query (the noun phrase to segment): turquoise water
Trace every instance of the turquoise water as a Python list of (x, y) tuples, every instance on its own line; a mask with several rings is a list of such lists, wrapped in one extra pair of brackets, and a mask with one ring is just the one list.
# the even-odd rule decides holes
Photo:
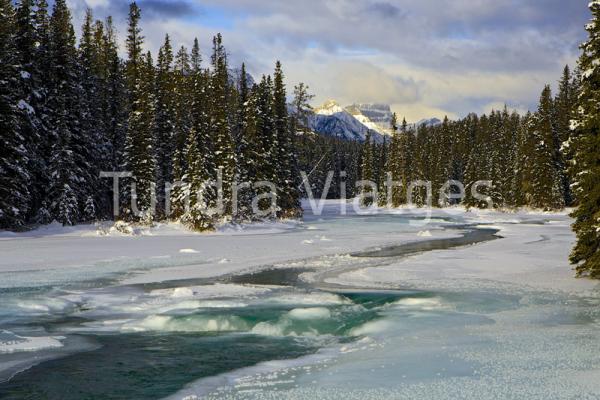
[[(277, 302), (277, 297), (290, 294), (302, 296), (309, 293), (284, 290), (253, 300), (253, 304), (248, 307), (220, 309), (202, 309), (188, 314), (167, 313), (160, 316), (167, 319), (158, 331), (128, 333), (122, 332), (70, 334), (74, 329), (93, 321), (84, 317), (54, 316), (43, 323), (48, 335), (63, 335), (83, 337), (94, 349), (62, 356), (34, 366), (0, 385), (0, 399), (161, 399), (176, 392), (196, 380), (255, 365), (264, 361), (295, 358), (315, 353), (319, 348), (354, 340), (352, 329), (381, 317), (384, 306), (412, 294), (408, 292), (356, 293), (332, 294), (340, 301), (318, 307)], [(322, 293), (312, 292), (317, 296)]]
[(237, 335), (161, 334), (98, 335), (93, 338), (101, 347), (96, 350), (77, 354), (46, 362), (18, 375), (7, 383), (0, 385), (0, 399), (61, 399), (65, 400), (102, 399), (160, 399), (176, 392), (187, 383), (199, 378), (211, 376), (236, 369), (253, 365), (262, 361), (280, 358), (293, 358), (308, 354), (316, 350), (316, 346), (307, 341), (290, 338), (279, 338)]

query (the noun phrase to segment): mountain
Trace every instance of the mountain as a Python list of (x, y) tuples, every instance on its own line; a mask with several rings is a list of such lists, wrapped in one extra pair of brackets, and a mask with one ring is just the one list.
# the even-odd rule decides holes
[[(236, 86), (234, 87), (239, 87), (239, 83), (241, 79), (241, 69), (239, 68), (230, 68), (228, 69), (229, 75), (229, 82), (230, 84)], [(247, 72), (246, 75), (246, 79), (248, 87), (252, 87), (255, 83), (255, 80), (253, 76)]]
[(314, 113), (311, 117), (309, 123), (312, 130), (320, 134), (342, 138), (348, 140), (352, 140), (364, 142), (370, 130), (373, 140), (379, 143), (383, 142), (383, 135), (378, 130), (374, 129), (375, 125), (367, 118), (358, 114), (353, 114), (346, 109), (342, 108), (337, 102), (331, 100), (326, 102), (323, 106), (316, 108)]
[(393, 114), (389, 105), (385, 104), (373, 104), (364, 103), (360, 104), (354, 104), (346, 108), (362, 122), (364, 119), (366, 125), (375, 130), (383, 134), (387, 134), (391, 135), (391, 131), (390, 126)]
[[(345, 107), (340, 106), (335, 100), (329, 100), (315, 110), (309, 121), (311, 130), (322, 135), (333, 136), (349, 140), (364, 142), (369, 130), (374, 141), (378, 143), (382, 143), (385, 137), (392, 134), (390, 126), (393, 113), (389, 105), (383, 104), (355, 104)], [(415, 129), (423, 125), (434, 126), (441, 124), (443, 122), (435, 117), (429, 119), (425, 119), (413, 124), (409, 124), (409, 127)]]
[(442, 120), (441, 120), (437, 118), (431, 118), (429, 119), (423, 119), (414, 124), (413, 125), (413, 126), (418, 127), (423, 125), (430, 126), (436, 126), (442, 124)]

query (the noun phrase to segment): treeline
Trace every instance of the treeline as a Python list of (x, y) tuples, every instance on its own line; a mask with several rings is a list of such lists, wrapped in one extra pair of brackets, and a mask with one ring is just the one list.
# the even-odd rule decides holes
[[(277, 63), (273, 76), (265, 76), (256, 84), (249, 82), (244, 65), (235, 70), (230, 68), (221, 35), (214, 36), (208, 67), (204, 66), (197, 38), (189, 51), (184, 46), (174, 50), (167, 34), (155, 62), (150, 52), (143, 50), (144, 39), (140, 26), (141, 12), (135, 2), (130, 5), (126, 46), (127, 60), (119, 58), (116, 34), (111, 17), (98, 22), (88, 10), (78, 44), (66, 0), (56, 0), (50, 14), (46, 0), (22, 0), (14, 7), (11, 0), (0, 0), (0, 215), (0, 228), (13, 228), (32, 223), (47, 223), (55, 219), (66, 225), (113, 216), (112, 181), (100, 178), (100, 171), (131, 171), (133, 178), (121, 180), (121, 186), (132, 187), (136, 203), (131, 203), (128, 189), (119, 194), (122, 218), (133, 220), (151, 220), (155, 218), (176, 218), (199, 230), (211, 229), (217, 220), (223, 217), (242, 222), (253, 220), (252, 199), (266, 190), (252, 186), (239, 193), (236, 204), (231, 204), (235, 182), (269, 181), (278, 186), (276, 217), (298, 217), (301, 213), (298, 188), (300, 184), (294, 139), (297, 120), (288, 115), (285, 84), (281, 65)], [(210, 212), (219, 198), (223, 198), (223, 213)], [(222, 178), (222, 192), (206, 183)], [(164, 204), (169, 196), (172, 214), (166, 215)], [(166, 182), (178, 182), (171, 191), (165, 189)], [(154, 190), (157, 198), (156, 212), (152, 212)]]
[[(353, 198), (359, 194), (355, 183), (361, 179), (361, 168), (362, 146), (360, 142), (346, 140), (334, 137), (308, 133), (298, 137), (298, 149), (300, 170), (306, 173), (306, 180), (301, 188), (304, 196), (308, 195), (306, 186), (310, 187), (312, 194), (315, 198), (321, 198), (324, 194), (327, 199)], [(327, 186), (329, 177), (329, 185)]]
[[(574, 198), (571, 188), (572, 177), (567, 170), (569, 162), (573, 157), (567, 144), (571, 135), (570, 122), (573, 117), (579, 91), (580, 77), (574, 76), (566, 66), (556, 96), (552, 96), (550, 86), (546, 86), (541, 94), (538, 111), (524, 115), (504, 109), (480, 116), (472, 114), (458, 121), (450, 121), (446, 118), (441, 125), (433, 126), (424, 125), (412, 130), (405, 122), (398, 124), (394, 116), (392, 123), (393, 136), (387, 144), (379, 145), (368, 141), (363, 145), (361, 170), (363, 179), (379, 183), (379, 203), (387, 203), (385, 184), (388, 172), (392, 174), (393, 180), (403, 182), (392, 190), (392, 204), (396, 207), (407, 203), (410, 182), (426, 181), (431, 183), (431, 203), (435, 206), (445, 206), (457, 201), (444, 194), (458, 194), (459, 189), (454, 185), (443, 187), (447, 181), (460, 181), (465, 187), (464, 204), (471, 207), (489, 207), (490, 199), (496, 207), (504, 208), (529, 207), (548, 210), (560, 209), (574, 204)], [(427, 204), (426, 189), (422, 186), (415, 187), (411, 194), (415, 204)], [(475, 184), (481, 196), (474, 196), (472, 189)]]

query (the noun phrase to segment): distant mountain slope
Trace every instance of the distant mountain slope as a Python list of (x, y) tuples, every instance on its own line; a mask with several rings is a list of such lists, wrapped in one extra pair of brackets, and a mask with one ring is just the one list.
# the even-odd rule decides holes
[[(390, 125), (393, 114), (389, 105), (383, 104), (354, 104), (344, 108), (338, 104), (335, 100), (329, 100), (315, 110), (309, 121), (310, 129), (319, 134), (357, 141), (364, 142), (369, 131), (374, 141), (378, 143), (382, 143), (385, 137), (391, 135)], [(422, 120), (409, 126), (415, 128), (424, 124), (430, 126), (434, 126), (443, 122), (436, 118)]]
[(372, 124), (368, 119), (360, 120), (345, 109), (340, 106), (337, 102), (330, 100), (320, 107), (316, 109), (314, 114), (310, 117), (310, 128), (314, 131), (320, 134), (342, 138), (348, 140), (352, 140), (364, 142), (370, 130), (374, 141), (379, 142), (383, 142), (383, 135), (376, 130), (371, 128)]

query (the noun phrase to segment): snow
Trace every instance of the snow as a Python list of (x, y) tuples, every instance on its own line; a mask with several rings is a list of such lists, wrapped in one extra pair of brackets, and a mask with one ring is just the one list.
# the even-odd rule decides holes
[(352, 113), (342, 107), (332, 99), (323, 105), (315, 110), (315, 114), (311, 117), (310, 124), (311, 129), (320, 134), (338, 137), (348, 140), (365, 141), (368, 133), (371, 132), (372, 138), (375, 142), (382, 143), (385, 132), (367, 117), (363, 115), (357, 110), (352, 110)]
[(12, 332), (5, 330), (0, 330), (0, 354), (23, 352), (33, 352), (46, 349), (59, 348), (64, 346), (61, 342), (65, 337), (25, 337), (17, 335)]
[(291, 318), (301, 320), (326, 319), (331, 317), (331, 313), (328, 308), (320, 307), (316, 307), (314, 308), (299, 308), (291, 310), (288, 314)]
[(17, 106), (19, 109), (27, 111), (28, 114), (34, 114), (35, 112), (35, 111), (32, 106), (28, 104), (25, 100), (19, 100)]
[(186, 254), (195, 254), (199, 253), (199, 251), (192, 249), (181, 249), (180, 248), (179, 253)]
[(326, 115), (328, 116), (344, 112), (344, 109), (334, 100), (329, 100), (320, 107), (316, 109), (315, 108), (315, 113), (321, 115)]
[[(0, 232), (0, 273), (5, 274), (0, 286), (17, 285), (20, 279), (31, 279), (30, 271), (49, 270), (55, 278), (77, 280), (101, 267), (109, 274), (134, 271), (123, 280), (123, 284), (157, 282), (174, 279), (203, 278), (302, 259), (341, 255), (337, 257), (319, 259), (321, 264), (344, 262), (343, 254), (367, 248), (431, 239), (456, 236), (455, 232), (441, 230), (445, 217), (459, 218), (467, 223), (494, 224), (499, 228), (504, 239), (465, 249), (454, 250), (460, 256), (441, 265), (436, 264), (441, 251), (418, 256), (418, 267), (398, 266), (393, 277), (386, 276), (384, 271), (397, 266), (374, 269), (372, 280), (398, 281), (398, 274), (418, 280), (429, 277), (426, 273), (417, 274), (418, 270), (433, 271), (440, 277), (457, 278), (472, 276), (521, 283), (526, 279), (533, 285), (557, 289), (590, 288), (594, 284), (584, 280), (575, 280), (567, 259), (574, 240), (567, 211), (555, 214), (526, 211), (512, 213), (454, 208), (429, 212), (420, 209), (379, 211), (392, 217), (407, 216), (432, 219), (428, 226), (413, 225), (400, 218), (389, 224), (362, 224), (369, 216), (350, 215), (342, 219), (329, 217), (339, 212), (339, 201), (326, 201), (323, 217), (307, 215), (307, 222), (275, 222), (239, 226), (225, 225), (213, 234), (194, 233), (177, 224), (158, 224), (153, 227), (137, 227), (131, 236), (107, 229), (104, 223), (64, 227), (56, 222), (29, 232)], [(547, 241), (531, 244), (532, 238), (549, 237)], [(535, 224), (545, 220), (552, 222), (544, 225)]]
[[(273, 361), (195, 382), (171, 398), (210, 394), (209, 398), (346, 399), (393, 398), (479, 399), (518, 398), (598, 398), (600, 350), (597, 332), (597, 282), (585, 279), (576, 279), (567, 258), (574, 242), (568, 210), (557, 213), (522, 210), (515, 212), (469, 210), (459, 207), (431, 211), (419, 209), (371, 210), (369, 215), (339, 215), (340, 201), (326, 201), (323, 216), (307, 212), (305, 222), (288, 221), (245, 225), (223, 225), (213, 234), (196, 234), (177, 224), (158, 224), (152, 227), (131, 226), (111, 231), (112, 224), (105, 223), (67, 227), (54, 223), (27, 233), (0, 233), (0, 288), (56, 285), (112, 278), (110, 287), (76, 289), (2, 302), (0, 317), (17, 314), (20, 318), (75, 314), (88, 322), (68, 329), (67, 334), (103, 332), (145, 332), (244, 333), (268, 336), (289, 336), (314, 340), (320, 334), (312, 329), (294, 329), (308, 321), (326, 321), (334, 316), (338, 307), (359, 307), (343, 296), (344, 291), (325, 290), (338, 285), (350, 286), (354, 291), (377, 288), (388, 291), (403, 291), (403, 296), (378, 310), (379, 318), (363, 321), (351, 331), (357, 340), (324, 347), (313, 355), (296, 360)], [(457, 236), (463, 231), (450, 228), (466, 224), (498, 229), (501, 239), (460, 248), (424, 252), (396, 258), (353, 257), (350, 253)], [(254, 272), (272, 268), (308, 270), (300, 277), (324, 291), (309, 291), (289, 287), (224, 283), (178, 283), (172, 287), (145, 288), (130, 285), (214, 277), (227, 274)], [(62, 347), (62, 337), (6, 332), (0, 335), (0, 354)], [(235, 316), (231, 309), (276, 305), (284, 310), (278, 320), (254, 323)]]

